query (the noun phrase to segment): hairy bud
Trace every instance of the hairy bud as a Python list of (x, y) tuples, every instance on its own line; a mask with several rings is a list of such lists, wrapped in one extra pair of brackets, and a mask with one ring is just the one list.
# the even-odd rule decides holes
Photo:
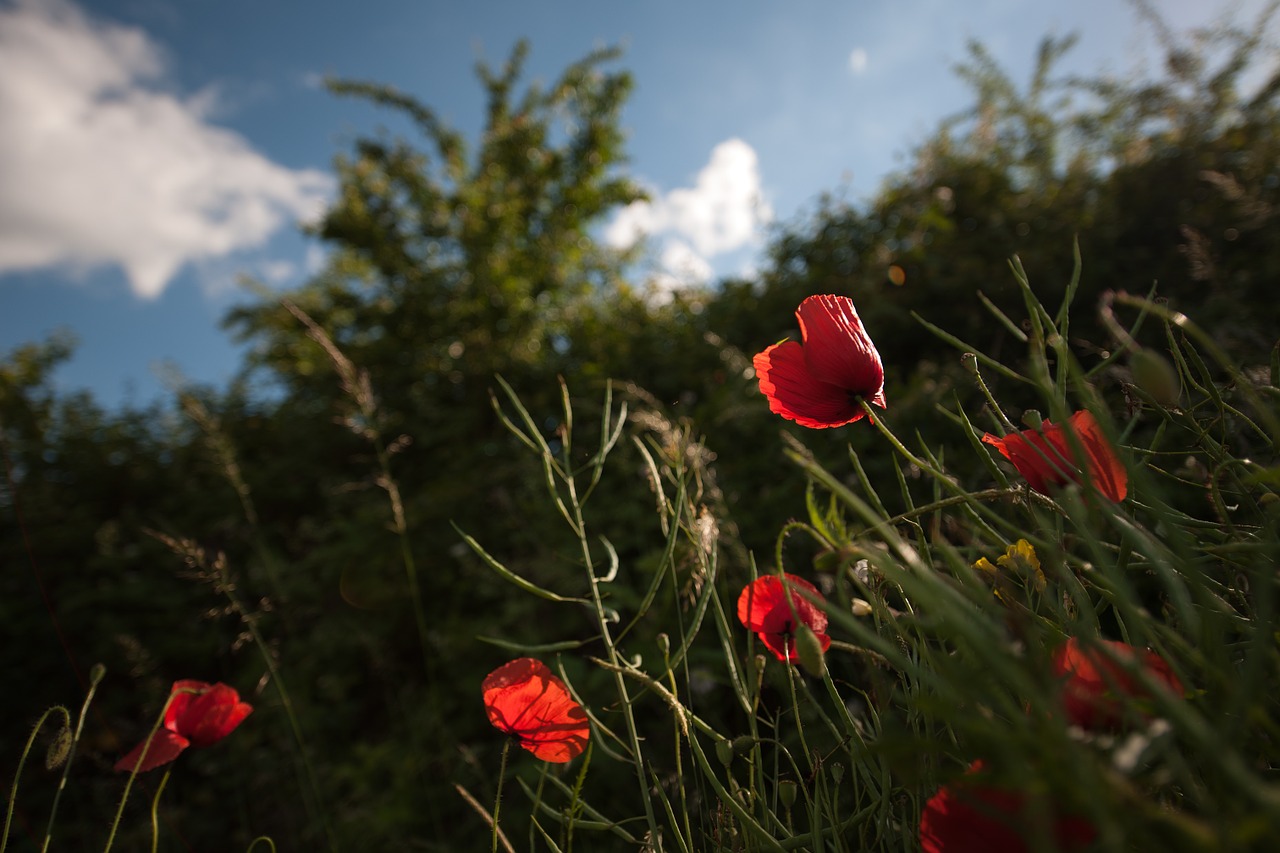
[(72, 744), (72, 734), (68, 726), (62, 726), (49, 746), (45, 760), (46, 770), (53, 770), (61, 766), (68, 758)]
[(801, 624), (796, 630), (794, 639), (800, 663), (807, 673), (816, 678), (824, 677), (826, 671), (825, 662), (822, 646), (813, 630), (807, 625)]

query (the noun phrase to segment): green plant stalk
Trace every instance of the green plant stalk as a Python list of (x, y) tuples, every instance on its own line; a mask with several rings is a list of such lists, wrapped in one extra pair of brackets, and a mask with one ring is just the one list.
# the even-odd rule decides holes
[(152, 830), (152, 838), (151, 853), (156, 853), (158, 846), (158, 835), (159, 831), (158, 820), (158, 807), (161, 796), (170, 777), (172, 769), (170, 765), (166, 770), (162, 778), (152, 802), (150, 813), (150, 817)]
[[(613, 674), (615, 686), (620, 702), (627, 730), (628, 741), (636, 771), (638, 784), (644, 806), (645, 814), (652, 838), (658, 838), (658, 827), (650, 798), (639, 735), (626, 682), (620, 671), (615, 670)], [(600, 582), (592, 568), (592, 559), (588, 541), (582, 534), (578, 538), (589, 583), (594, 615), (611, 664), (620, 669), (622, 664), (609, 628), (609, 621), (599, 588)], [(573, 516), (575, 531), (585, 531), (585, 521), (577, 494), (575, 477), (568, 475), (564, 479)]]
[[(82, 733), (84, 723), (88, 708), (94, 697), (97, 688), (105, 674), (105, 668), (99, 664), (93, 667), (90, 674), (90, 684), (78, 718), (76, 727), (63, 767), (63, 772), (52, 804), (48, 823), (42, 848), (42, 852), (47, 851), (50, 843), (57, 811), (62, 794), (65, 789), (67, 780), (75, 754), (75, 750)], [(0, 845), (0, 851), (4, 846)]]
[(503, 749), (501, 755), (497, 789), (493, 813), (491, 840), (491, 853), (497, 853), (499, 834), (499, 819), (503, 788), (511, 741), (508, 737), (504, 742)]
[[(46, 710), (34, 726), (21, 755), (18, 763), (8, 800), (8, 806), (3, 835), (0, 835), (0, 853), (6, 849), (20, 780), (26, 761), (37, 737), (39, 732), (50, 715), (61, 712), (65, 728), (70, 728), (70, 714), (64, 706), (58, 705)], [(68, 754), (68, 763), (71, 756)]]
[(103, 853), (108, 853), (113, 845), (118, 829), (130, 792), (139, 772), (138, 767), (143, 764), (152, 745), (155, 736), (163, 725), (168, 708), (176, 696), (182, 693), (195, 693), (190, 689), (181, 689), (176, 691), (171, 691), (164, 704), (144, 743), (138, 759), (130, 773), (112, 824)]
[[(679, 787), (680, 803), (682, 807), (683, 827), (684, 837), (676, 832), (676, 839), (683, 852), (689, 850), (684, 838), (693, 839), (692, 827), (689, 821), (689, 811), (686, 787), (682, 783)], [(676, 778), (683, 779), (683, 762), (680, 733), (680, 726), (678, 720), (673, 720), (673, 735), (675, 767)], [(667, 672), (673, 696), (678, 696), (678, 687), (674, 673), (670, 666), (669, 656), (666, 655)], [(677, 823), (673, 820), (673, 829)]]

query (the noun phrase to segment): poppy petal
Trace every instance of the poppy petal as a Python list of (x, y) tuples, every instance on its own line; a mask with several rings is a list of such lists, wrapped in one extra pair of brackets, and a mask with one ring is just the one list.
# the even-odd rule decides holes
[(817, 428), (839, 427), (865, 417), (860, 399), (884, 409), (884, 371), (878, 352), (866, 332), (852, 302), (848, 297), (835, 295), (815, 295), (805, 299), (796, 310), (802, 342), (786, 341), (769, 347), (755, 356), (753, 362), (762, 393), (768, 398), (771, 411), (806, 427)]
[[(167, 728), (189, 739), (193, 746), (206, 747), (220, 741), (233, 731), (253, 710), (247, 703), (241, 702), (237, 691), (222, 683), (212, 684), (191, 680), (176, 681), (173, 687), (174, 695), (166, 712), (165, 724)], [(191, 694), (187, 690), (198, 691)]]
[(552, 673), (546, 665), (534, 658), (521, 658), (508, 663), (490, 673), (482, 683), (482, 696), (489, 720), (496, 728), (518, 738), (522, 747), (544, 761), (563, 763), (584, 752), (590, 734), (590, 727), (585, 711), (572, 697), (563, 681)]
[(785, 341), (767, 348), (752, 359), (761, 390), (766, 396), (771, 411), (803, 426), (814, 428), (825, 428), (841, 426), (855, 421), (864, 416), (862, 410), (854, 404), (846, 388), (817, 380), (810, 372), (803, 347), (795, 341)]
[(1114, 449), (1090, 412), (1082, 410), (1072, 415), (1066, 427), (1074, 432), (1085, 452), (1084, 466), (1077, 464), (1070, 437), (1062, 425), (1044, 421), (1041, 430), (1029, 429), (999, 437), (989, 434), (983, 436), (982, 441), (995, 447), (1015, 468), (1035, 491), (1048, 495), (1051, 486), (1061, 486), (1081, 481), (1081, 468), (1087, 466), (1090, 481), (1099, 492), (1114, 502), (1122, 501), (1127, 493), (1127, 474)]
[[(136, 768), (137, 772), (144, 772), (171, 762), (189, 746), (190, 742), (182, 736), (165, 728), (161, 728), (156, 732), (149, 745), (145, 740), (118, 761), (113, 768), (117, 771), (132, 771)], [(145, 749), (145, 759), (143, 754)]]
[(1114, 502), (1121, 502), (1127, 494), (1127, 474), (1114, 449), (1090, 411), (1082, 410), (1071, 416), (1069, 423), (1079, 437), (1088, 458), (1088, 467), (1090, 478), (1095, 488)]
[(830, 647), (830, 637), (824, 633), (828, 623), (827, 614), (796, 590), (804, 590), (808, 595), (821, 599), (821, 593), (808, 581), (795, 575), (785, 574), (786, 592), (782, 580), (773, 575), (761, 576), (746, 586), (739, 597), (737, 607), (738, 617), (744, 626), (756, 633), (760, 640), (779, 660), (793, 662), (798, 659), (793, 637), (797, 620), (806, 625), (814, 632), (824, 652)]
[(1123, 723), (1125, 699), (1139, 701), (1150, 698), (1150, 691), (1122, 664), (1139, 662), (1148, 674), (1175, 695), (1182, 695), (1184, 688), (1168, 663), (1153, 650), (1136, 648), (1122, 642), (1101, 640), (1090, 647), (1072, 636), (1053, 655), (1053, 673), (1064, 680), (1061, 690), (1061, 699), (1065, 716), (1070, 723), (1091, 730), (1114, 730)]
[[(919, 837), (923, 853), (1025, 853), (1032, 849), (1018, 829), (1017, 823), (1026, 809), (1026, 796), (1020, 793), (983, 785), (972, 777), (982, 774), (983, 761), (972, 762), (965, 778), (953, 786), (943, 786), (922, 808)], [(1080, 850), (1089, 846), (1097, 835), (1096, 829), (1083, 818), (1065, 815), (1054, 818), (1050, 828), (1058, 850), (1066, 851)]]
[(847, 297), (832, 295), (815, 295), (804, 300), (796, 311), (801, 330), (805, 357), (812, 374), (817, 380), (841, 387), (850, 394), (872, 400), (878, 396), (882, 407), (884, 372), (879, 354), (866, 332), (852, 300)]

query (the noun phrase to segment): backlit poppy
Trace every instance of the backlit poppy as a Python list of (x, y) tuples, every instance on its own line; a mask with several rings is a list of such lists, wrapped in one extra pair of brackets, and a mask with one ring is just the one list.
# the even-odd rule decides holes
[(804, 426), (814, 428), (838, 427), (864, 418), (861, 400), (885, 409), (883, 368), (879, 354), (865, 330), (852, 302), (848, 297), (835, 295), (815, 295), (805, 299), (796, 310), (803, 343), (788, 340), (769, 347), (755, 356), (753, 362), (761, 390), (768, 399), (771, 411)]
[[(919, 839), (924, 853), (1025, 853), (1033, 848), (1028, 841), (1038, 835), (1026, 822), (1032, 817), (1026, 793), (982, 785), (983, 762), (979, 760), (971, 764), (965, 777), (952, 785), (942, 787), (923, 807), (919, 828)], [(1054, 815), (1048, 828), (1050, 837), (1059, 851), (1075, 851), (1088, 847), (1096, 836), (1096, 829), (1085, 819), (1068, 815)]]
[(482, 683), (483, 701), (490, 721), (496, 728), (516, 738), (522, 747), (544, 761), (560, 763), (567, 762), (583, 752), (589, 739), (590, 729), (585, 711), (572, 697), (565, 683), (551, 672), (546, 665), (533, 658), (520, 658), (503, 665), (489, 674)]
[(1099, 730), (1114, 730), (1122, 724), (1125, 699), (1139, 703), (1149, 700), (1152, 694), (1134, 673), (1126, 669), (1125, 663), (1140, 668), (1156, 682), (1178, 696), (1184, 694), (1183, 686), (1166, 660), (1150, 649), (1138, 649), (1122, 642), (1101, 640), (1091, 645), (1086, 645), (1071, 637), (1053, 655), (1053, 673), (1063, 679), (1061, 698), (1067, 720), (1086, 729)]
[(149, 745), (145, 740), (117, 762), (114, 768), (118, 771), (146, 771), (171, 762), (189, 746), (207, 747), (221, 740), (237, 727), (252, 711), (252, 706), (241, 701), (236, 690), (222, 683), (210, 684), (193, 680), (181, 680), (174, 683), (171, 691), (172, 697), (165, 712), (163, 727), (156, 732)]
[(830, 647), (831, 639), (825, 632), (828, 622), (826, 614), (796, 590), (803, 590), (817, 598), (823, 597), (809, 581), (786, 573), (786, 591), (782, 580), (773, 575), (762, 576), (746, 586), (740, 595), (737, 606), (738, 618), (750, 630), (756, 632), (761, 641), (780, 660), (795, 663), (799, 657), (794, 640), (798, 624), (805, 624), (813, 631), (823, 653)]
[(983, 442), (995, 446), (1004, 457), (1009, 460), (1034, 490), (1048, 495), (1050, 487), (1082, 482), (1081, 465), (1076, 463), (1067, 431), (1075, 433), (1084, 451), (1090, 481), (1104, 496), (1117, 503), (1127, 495), (1127, 474), (1115, 451), (1090, 412), (1083, 410), (1072, 415), (1066, 425), (1056, 425), (1047, 420), (1043, 422), (1043, 431), (1030, 429), (1000, 437), (990, 434), (983, 435)]

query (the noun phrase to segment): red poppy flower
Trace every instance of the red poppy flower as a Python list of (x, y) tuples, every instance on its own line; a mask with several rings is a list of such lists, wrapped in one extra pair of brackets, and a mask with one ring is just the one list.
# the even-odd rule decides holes
[(585, 711), (571, 696), (565, 683), (551, 672), (546, 665), (533, 658), (520, 658), (503, 665), (489, 674), (482, 683), (483, 700), (490, 721), (496, 728), (517, 738), (522, 747), (544, 761), (560, 763), (567, 762), (583, 752), (589, 739), (590, 729)]
[(879, 354), (866, 332), (851, 299), (836, 295), (815, 295), (805, 299), (796, 310), (803, 343), (788, 340), (771, 346), (755, 356), (753, 362), (761, 390), (767, 396), (771, 411), (804, 426), (814, 428), (838, 427), (864, 418), (861, 399), (885, 409), (883, 368)]
[(1124, 662), (1141, 667), (1150, 677), (1176, 695), (1183, 695), (1183, 686), (1166, 661), (1151, 649), (1138, 649), (1121, 642), (1104, 640), (1088, 646), (1071, 637), (1053, 655), (1053, 673), (1064, 680), (1061, 693), (1065, 716), (1072, 723), (1092, 730), (1114, 730), (1123, 723), (1125, 699), (1138, 702), (1151, 699), (1151, 693), (1135, 674), (1127, 669)]
[(170, 701), (165, 712), (163, 727), (156, 732), (149, 745), (145, 740), (117, 762), (114, 768), (118, 771), (146, 771), (171, 762), (189, 746), (207, 747), (221, 740), (237, 727), (252, 711), (252, 706), (241, 701), (236, 690), (222, 683), (212, 684), (191, 680), (181, 680), (174, 683)]
[(794, 638), (797, 621), (806, 625), (814, 632), (824, 653), (830, 647), (831, 639), (825, 632), (828, 621), (825, 613), (795, 590), (801, 589), (818, 598), (823, 597), (809, 581), (786, 573), (786, 591), (782, 580), (773, 575), (762, 576), (746, 586), (739, 597), (737, 610), (740, 621), (750, 630), (755, 631), (762, 642), (780, 660), (795, 663), (798, 659)]
[[(1033, 848), (1027, 841), (1038, 836), (1025, 820), (1030, 817), (1026, 794), (980, 784), (984, 763), (979, 760), (970, 765), (966, 777), (952, 786), (944, 786), (927, 802), (922, 811), (919, 829), (919, 836), (923, 853), (1025, 853)], [(1076, 816), (1056, 815), (1048, 830), (1059, 851), (1073, 851), (1086, 848), (1096, 837), (1096, 829), (1087, 821)]]
[(1104, 495), (1115, 503), (1123, 500), (1127, 493), (1127, 473), (1092, 414), (1085, 409), (1072, 415), (1065, 427), (1045, 420), (1041, 431), (1030, 429), (1000, 437), (988, 433), (983, 436), (983, 442), (995, 446), (1037, 492), (1048, 494), (1050, 486), (1060, 486), (1081, 481), (1081, 465), (1076, 464), (1067, 433), (1068, 429), (1076, 435), (1085, 452), (1090, 481)]

